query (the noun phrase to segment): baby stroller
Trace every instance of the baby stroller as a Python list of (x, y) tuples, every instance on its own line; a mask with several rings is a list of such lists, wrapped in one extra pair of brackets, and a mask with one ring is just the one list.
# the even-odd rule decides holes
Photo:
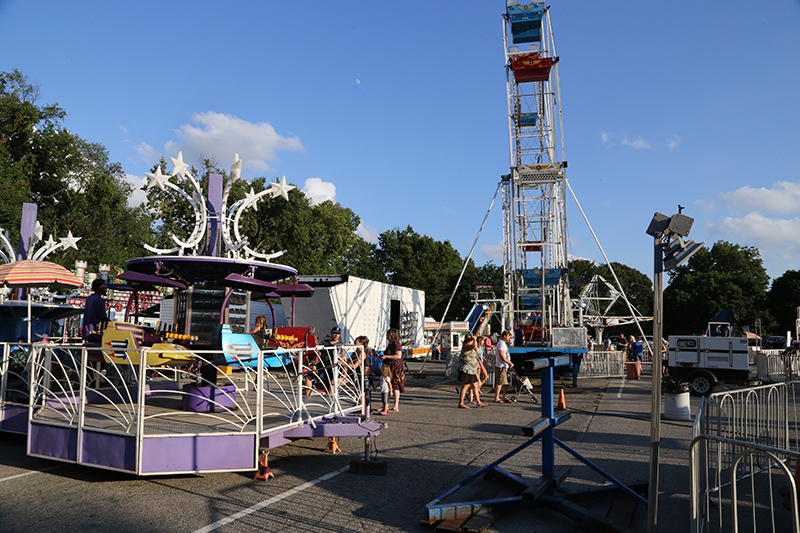
[(529, 395), (531, 403), (538, 404), (539, 400), (533, 391), (533, 387), (528, 377), (521, 377), (516, 371), (512, 369), (509, 375), (510, 377), (510, 384), (514, 391), (510, 398), (512, 402), (516, 402), (522, 399), (524, 395)]

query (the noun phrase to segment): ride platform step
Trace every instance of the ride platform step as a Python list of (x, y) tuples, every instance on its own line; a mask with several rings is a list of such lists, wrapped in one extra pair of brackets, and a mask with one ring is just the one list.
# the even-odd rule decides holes
[(466, 518), (456, 518), (443, 520), (433, 526), (436, 533), (450, 533), (454, 532), (461, 533), (484, 533), (491, 525), (495, 518), (495, 514), (481, 514), (470, 516)]

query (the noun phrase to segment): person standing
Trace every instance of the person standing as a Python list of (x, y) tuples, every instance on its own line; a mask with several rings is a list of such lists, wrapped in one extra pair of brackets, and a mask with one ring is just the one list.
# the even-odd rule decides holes
[(602, 347), (603, 351), (610, 351), (611, 349), (611, 342), (610, 337), (606, 337), (603, 343)]
[(641, 364), (643, 352), (643, 344), (640, 337), (638, 341), (636, 339), (632, 334), (630, 338), (629, 354), (628, 359), (628, 371), (627, 375), (628, 379), (639, 380), (641, 375)]
[(525, 345), (525, 339), (524, 332), (521, 326), (518, 322), (514, 322), (514, 346), (520, 347)]
[(322, 368), (318, 368), (318, 375), (323, 387), (327, 388), (331, 384), (335, 365), (342, 363), (346, 364), (347, 361), (341, 346), (341, 329), (336, 325), (331, 331), (328, 338), (324, 344), (324, 349), (322, 352), (321, 364)]
[(479, 389), (475, 386), (479, 384), (478, 371), (478, 360), (479, 354), (474, 336), (467, 334), (462, 345), (459, 372), (459, 381), (462, 385), (459, 398), (459, 408), (470, 408), (464, 403), (467, 390), (471, 390), (475, 395), (478, 407), (485, 407), (487, 404), (480, 402)]
[[(488, 379), (488, 373), (485, 367), (485, 349), (487, 338), (484, 336), (478, 336), (475, 338), (476, 348), (478, 352), (478, 382), (474, 384), (474, 388), (470, 390), (470, 396), (469, 403), (474, 403), (481, 404), (479, 400), (475, 401), (475, 391), (480, 392), (482, 386)], [(485, 406), (485, 404), (479, 406)]]
[(384, 365), (389, 365), (392, 371), (392, 391), (394, 398), (394, 403), (392, 408), (387, 412), (398, 412), (400, 396), (404, 391), (405, 378), (405, 374), (403, 370), (402, 347), (399, 338), (399, 333), (397, 329), (392, 328), (387, 331), (387, 338), (388, 344), (383, 355)]
[(380, 380), (380, 389), (382, 401), (382, 406), (379, 415), (388, 415), (388, 405), (390, 396), (393, 388), (391, 383), (392, 373), (388, 365), (382, 368)]
[[(629, 344), (624, 334), (619, 336), (619, 340), (617, 343), (617, 350), (622, 352), (626, 356), (629, 349)], [(635, 341), (634, 340), (633, 336), (631, 336), (631, 342)]]
[(105, 285), (105, 280), (97, 277), (92, 283), (92, 293), (86, 300), (84, 312), (84, 319), (83, 323), (82, 334), (84, 341), (97, 342), (101, 340), (100, 332), (102, 324), (108, 322), (108, 317), (104, 297), (107, 293), (107, 289)]
[(503, 330), (501, 337), (496, 344), (495, 373), (496, 384), (495, 387), (495, 403), (511, 403), (511, 400), (507, 398), (507, 390), (509, 382), (509, 371), (513, 368), (513, 364), (510, 359), (508, 344), (511, 341), (512, 335), (508, 330)]

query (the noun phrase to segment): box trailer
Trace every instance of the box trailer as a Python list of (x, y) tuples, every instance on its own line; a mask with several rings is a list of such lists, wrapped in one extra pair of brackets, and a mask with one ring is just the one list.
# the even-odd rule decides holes
[[(386, 335), (387, 329), (394, 328), (400, 332), (405, 358), (425, 357), (429, 349), (424, 340), (424, 319), (425, 295), (423, 291), (361, 278), (354, 276), (330, 275), (301, 275), (296, 282), (309, 285), (315, 289), (313, 296), (306, 298), (296, 298), (294, 302), (294, 324), (313, 327), (320, 341), (324, 341), (333, 327), (338, 326), (342, 331), (342, 343), (352, 344), (357, 336), (365, 335), (369, 338), (370, 346), (382, 352), (387, 344)], [(283, 309), (290, 309), (292, 305), (291, 298), (282, 298)]]
[(710, 395), (717, 385), (724, 382), (743, 385), (748, 384), (750, 380), (750, 369), (748, 353), (748, 340), (744, 337), (718, 336), (678, 335), (669, 337), (668, 360), (668, 371), (671, 377), (689, 381), (693, 393), (700, 395)]

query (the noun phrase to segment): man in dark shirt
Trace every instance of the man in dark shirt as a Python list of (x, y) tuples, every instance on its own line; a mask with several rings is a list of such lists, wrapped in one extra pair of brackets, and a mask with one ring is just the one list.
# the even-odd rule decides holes
[(93, 293), (87, 298), (85, 305), (82, 333), (84, 341), (99, 341), (100, 337), (98, 332), (102, 324), (108, 321), (105, 301), (103, 297), (108, 292), (103, 279), (97, 278), (92, 283), (92, 289)]

